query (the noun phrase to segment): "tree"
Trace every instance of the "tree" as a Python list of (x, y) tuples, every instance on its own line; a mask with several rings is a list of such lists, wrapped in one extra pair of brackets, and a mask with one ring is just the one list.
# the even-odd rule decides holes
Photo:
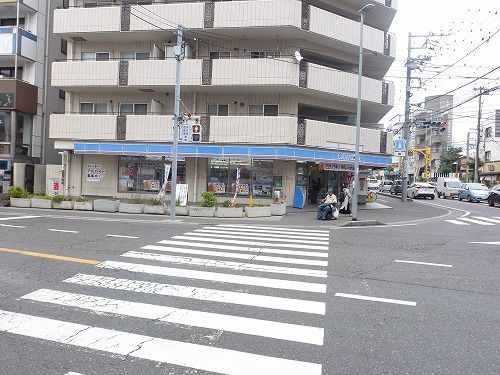
[(440, 173), (452, 173), (456, 172), (456, 164), (454, 167), (453, 163), (459, 163), (459, 160), (462, 155), (462, 151), (463, 151), (461, 147), (450, 147), (447, 152), (443, 154), (440, 165), (439, 170)]

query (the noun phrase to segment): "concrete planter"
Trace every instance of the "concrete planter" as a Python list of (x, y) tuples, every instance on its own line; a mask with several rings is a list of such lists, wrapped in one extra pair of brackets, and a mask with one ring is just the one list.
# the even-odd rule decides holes
[(144, 204), (123, 203), (122, 203), (120, 203), (119, 206), (119, 212), (122, 213), (138, 214), (143, 213), (144, 209)]
[(12, 198), (11, 196), (10, 201), (10, 206), (13, 207), (26, 208), (30, 208), (31, 206), (31, 200), (28, 198)]
[(163, 205), (146, 205), (148, 204), (144, 205), (144, 213), (149, 214), (156, 214), (161, 215), (165, 214), (165, 209)]
[(279, 204), (281, 203), (276, 204), (274, 203), (270, 205), (271, 215), (274, 216), (282, 216), (286, 214), (286, 204), (284, 203)]
[[(188, 206), (176, 206), (176, 216), (188, 216), (190, 209)], [(167, 207), (165, 210), (166, 214), (169, 215), (170, 215), (170, 207)]]
[(260, 217), (270, 217), (271, 215), (271, 209), (270, 205), (265, 207), (246, 207), (245, 209), (247, 216), (247, 217), (251, 218)]
[(91, 211), (93, 210), (93, 206), (92, 202), (74, 202), (73, 207), (74, 210), (87, 211)]
[(229, 218), (240, 218), (244, 216), (243, 207), (217, 207), (215, 214), (216, 217)]
[(72, 210), (73, 208), (73, 202), (71, 201), (62, 201), (60, 202), (53, 202), (53, 208), (55, 209), (68, 210)]
[(120, 201), (116, 200), (111, 200), (101, 199), (99, 200), (94, 200), (94, 211), (103, 212), (118, 212), (120, 204)]
[(207, 207), (191, 206), (189, 209), (189, 216), (196, 217), (214, 217), (215, 215), (215, 207)]
[(34, 208), (50, 209), (54, 206), (52, 204), (53, 202), (51, 200), (47, 199), (35, 198), (31, 198), (31, 207)]

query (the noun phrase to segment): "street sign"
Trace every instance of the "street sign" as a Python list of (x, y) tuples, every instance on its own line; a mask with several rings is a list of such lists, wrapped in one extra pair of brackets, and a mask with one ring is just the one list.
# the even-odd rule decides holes
[(183, 123), (181, 129), (181, 134), (180, 141), (185, 143), (189, 143), (190, 139), (190, 125), (187, 123)]
[(180, 133), (179, 136), (179, 141), (183, 143), (200, 143), (202, 139), (202, 127), (200, 121), (200, 116), (188, 116), (190, 117), (185, 116), (179, 126)]
[(402, 139), (395, 139), (393, 142), (393, 144), (394, 154), (398, 156), (404, 156), (407, 150), (406, 147), (406, 140)]

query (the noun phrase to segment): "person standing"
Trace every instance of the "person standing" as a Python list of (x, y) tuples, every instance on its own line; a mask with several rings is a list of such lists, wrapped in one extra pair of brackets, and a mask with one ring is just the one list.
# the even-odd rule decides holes
[(352, 195), (350, 190), (348, 186), (349, 185), (345, 183), (344, 182), (343, 187), (341, 194), (339, 194), (339, 200), (341, 205), (339, 211), (340, 213), (345, 214), (351, 214), (351, 209), (350, 205), (352, 200)]

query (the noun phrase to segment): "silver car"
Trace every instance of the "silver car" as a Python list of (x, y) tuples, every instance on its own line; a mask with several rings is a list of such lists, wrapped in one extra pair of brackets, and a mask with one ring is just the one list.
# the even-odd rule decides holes
[(382, 192), (390, 192), (391, 188), (391, 187), (394, 183), (393, 181), (389, 180), (385, 180), (384, 182), (383, 180), (379, 187), (379, 191)]
[(464, 183), (458, 191), (458, 198), (460, 201), (464, 199), (470, 202), (475, 202), (486, 201), (489, 195), (489, 190), (487, 186), (483, 184), (479, 183)]
[(435, 199), (435, 187), (432, 185), (428, 183), (422, 183), (418, 182), (413, 184), (407, 189), (407, 193), (409, 198), (426, 198), (428, 197), (432, 199)]

